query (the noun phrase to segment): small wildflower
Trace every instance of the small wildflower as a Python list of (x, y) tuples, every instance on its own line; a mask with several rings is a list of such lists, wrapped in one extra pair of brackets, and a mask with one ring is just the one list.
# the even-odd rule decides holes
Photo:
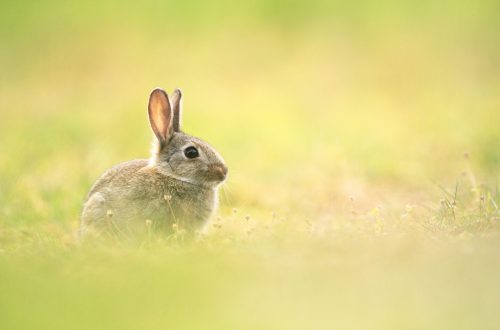
[(164, 200), (168, 202), (171, 201), (172, 197), (170, 194), (164, 194), (163, 199), (164, 197)]
[(374, 207), (370, 212), (370, 216), (371, 215), (376, 217), (379, 216), (380, 213), (380, 209), (378, 207)]
[(179, 224), (175, 223), (171, 225), (173, 226), (171, 227), (175, 230), (178, 230), (178, 225)]
[(111, 218), (112, 216), (113, 218), (113, 211), (111, 210), (107, 210), (107, 214), (106, 212), (107, 217)]

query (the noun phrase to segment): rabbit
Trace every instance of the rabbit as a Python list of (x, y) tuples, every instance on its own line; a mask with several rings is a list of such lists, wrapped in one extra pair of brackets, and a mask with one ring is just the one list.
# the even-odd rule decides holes
[(154, 134), (153, 148), (149, 159), (132, 160), (116, 165), (105, 172), (92, 186), (83, 207), (80, 224), (80, 235), (84, 236), (90, 232), (102, 234), (103, 232), (128, 235), (143, 234), (149, 231), (170, 233), (179, 229), (193, 233), (203, 229), (218, 205), (218, 188), (226, 180), (228, 169), (221, 155), (208, 143), (181, 131), (182, 94), (179, 89), (174, 90), (170, 98), (164, 90), (157, 88), (150, 93), (148, 108), (149, 123)]

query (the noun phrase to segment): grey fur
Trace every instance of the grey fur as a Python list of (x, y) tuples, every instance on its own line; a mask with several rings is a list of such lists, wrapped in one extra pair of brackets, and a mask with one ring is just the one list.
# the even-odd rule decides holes
[[(226, 179), (227, 169), (221, 156), (206, 142), (182, 132), (171, 129), (172, 124), (177, 118), (170, 117), (170, 106), (161, 111), (169, 111), (164, 118), (170, 118), (170, 123), (166, 124), (165, 132), (167, 139), (155, 138), (153, 151), (150, 159), (133, 160), (119, 164), (106, 171), (93, 185), (84, 204), (81, 220), (80, 232), (82, 236), (90, 232), (111, 232), (127, 235), (141, 234), (152, 228), (156, 232), (171, 232), (174, 224), (189, 232), (202, 229), (216, 208), (218, 201), (218, 187)], [(184, 150), (191, 146), (196, 147), (199, 152), (199, 157), (189, 160), (184, 154)], [(181, 110), (177, 109), (172, 116), (180, 116)], [(175, 105), (181, 105), (178, 98)]]

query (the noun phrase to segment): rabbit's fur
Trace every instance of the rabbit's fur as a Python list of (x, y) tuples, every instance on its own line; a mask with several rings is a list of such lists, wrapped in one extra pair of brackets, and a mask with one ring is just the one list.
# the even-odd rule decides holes
[[(100, 233), (104, 231), (128, 235), (140, 234), (151, 230), (169, 232), (174, 228), (182, 228), (189, 232), (202, 229), (217, 206), (218, 198), (217, 193), (219, 185), (226, 179), (227, 169), (221, 156), (206, 142), (184, 133), (180, 130), (182, 98), (180, 90), (175, 90), (170, 99), (164, 91), (158, 88), (150, 94), (148, 113), (151, 127), (155, 135), (154, 146), (150, 159), (133, 160), (116, 165), (104, 173), (96, 182), (89, 193), (82, 212), (80, 233), (85, 234), (90, 231)], [(196, 157), (188, 158), (186, 151), (189, 147), (191, 152), (196, 149)]]

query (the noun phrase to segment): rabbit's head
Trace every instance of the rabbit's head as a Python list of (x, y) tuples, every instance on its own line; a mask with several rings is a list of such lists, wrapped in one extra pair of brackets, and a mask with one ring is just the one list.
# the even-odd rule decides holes
[(182, 94), (178, 88), (174, 91), (170, 98), (164, 90), (157, 88), (150, 94), (148, 109), (149, 120), (155, 137), (150, 165), (156, 167), (162, 173), (188, 183), (207, 188), (215, 188), (225, 180), (228, 171), (223, 159), (215, 149), (205, 141), (184, 133), (180, 130), (182, 105)]

